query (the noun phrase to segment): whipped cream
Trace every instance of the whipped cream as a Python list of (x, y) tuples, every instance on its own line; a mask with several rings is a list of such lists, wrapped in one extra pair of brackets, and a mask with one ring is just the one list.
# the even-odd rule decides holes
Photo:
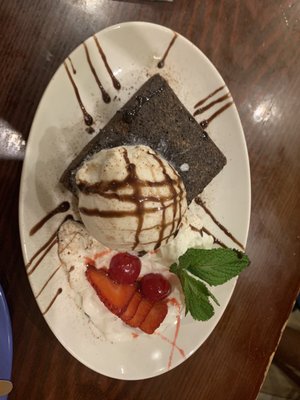
[[(58, 234), (59, 239), (58, 248), (59, 257), (67, 274), (70, 287), (73, 298), (77, 305), (89, 318), (96, 332), (105, 339), (113, 342), (129, 340), (137, 335), (144, 334), (141, 330), (133, 328), (123, 323), (122, 320), (108, 310), (98, 297), (95, 291), (88, 281), (85, 274), (87, 264), (91, 259), (95, 264), (96, 268), (108, 268), (112, 256), (118, 252), (107, 248), (90, 236), (82, 224), (68, 219), (61, 227)], [(145, 260), (142, 259), (141, 276), (151, 272), (156, 272), (161, 274), (169, 280), (172, 290), (168, 298), (176, 300), (168, 304), (168, 313), (165, 319), (156, 332), (162, 332), (166, 327), (176, 323), (176, 317), (182, 312), (184, 300), (183, 300), (179, 281), (177, 277), (169, 272), (167, 268), (157, 263), (154, 259), (149, 258)]]
[(91, 159), (85, 162), (76, 174), (76, 181), (79, 191), (79, 211), (85, 227), (92, 236), (109, 248), (118, 250), (151, 251), (172, 240), (187, 209), (186, 192), (184, 185), (179, 175), (172, 166), (149, 147), (142, 146), (123, 146), (102, 150), (94, 155)]
[[(85, 275), (87, 263), (92, 259), (97, 268), (109, 267), (111, 259), (117, 252), (106, 247), (92, 237), (82, 224), (68, 219), (60, 228), (58, 235), (59, 239), (58, 248), (59, 257), (67, 274), (73, 298), (77, 305), (88, 317), (96, 334), (106, 340), (117, 342), (130, 340), (139, 335), (145, 335), (141, 330), (133, 328), (127, 325), (119, 318), (108, 310), (98, 297)], [(162, 274), (170, 282), (172, 290), (168, 298), (176, 300), (168, 302), (168, 314), (156, 332), (161, 333), (168, 327), (177, 323), (177, 316), (183, 317), (184, 311), (184, 299), (180, 283), (176, 275), (169, 272), (169, 267), (172, 263), (177, 262), (179, 257), (190, 247), (199, 248), (213, 248), (213, 238), (205, 233), (200, 234), (201, 223), (189, 209), (182, 223), (180, 231), (174, 240), (167, 245), (163, 246), (157, 251), (148, 253), (141, 258), (142, 266), (140, 276), (153, 272)], [(193, 225), (188, 222), (193, 220)]]

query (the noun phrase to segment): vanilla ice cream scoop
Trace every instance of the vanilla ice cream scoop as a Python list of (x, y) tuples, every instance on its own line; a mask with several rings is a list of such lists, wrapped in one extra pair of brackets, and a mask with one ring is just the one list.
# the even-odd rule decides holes
[(181, 178), (174, 168), (149, 147), (142, 146), (122, 146), (100, 151), (82, 165), (76, 175), (76, 181), (79, 191), (79, 211), (83, 222), (86, 228), (93, 237), (109, 248), (121, 251), (148, 251), (156, 249), (172, 240), (178, 231), (181, 220), (187, 209), (186, 192)]

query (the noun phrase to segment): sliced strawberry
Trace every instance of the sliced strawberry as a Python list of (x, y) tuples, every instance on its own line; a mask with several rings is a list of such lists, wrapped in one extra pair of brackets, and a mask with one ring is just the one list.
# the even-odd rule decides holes
[(121, 319), (126, 323), (131, 319), (132, 319), (135, 314), (140, 303), (142, 299), (142, 297), (140, 293), (138, 292), (136, 292), (133, 296), (128, 305), (126, 309), (120, 316)]
[(119, 316), (125, 311), (130, 301), (136, 292), (137, 290), (135, 285), (129, 284), (120, 284), (116, 283), (109, 278), (104, 270), (97, 269), (93, 266), (88, 266), (86, 271), (86, 275), (88, 280), (95, 290), (100, 299), (111, 312)]
[(134, 315), (130, 320), (126, 322), (129, 325), (133, 327), (139, 327), (140, 325), (144, 320), (147, 316), (153, 305), (153, 303), (152, 303), (147, 300), (143, 298), (142, 298), (141, 302), (140, 302)]
[(152, 334), (160, 325), (165, 318), (167, 314), (168, 310), (168, 305), (164, 302), (156, 302), (151, 309), (144, 320), (139, 326), (139, 328), (143, 331), (148, 334)]

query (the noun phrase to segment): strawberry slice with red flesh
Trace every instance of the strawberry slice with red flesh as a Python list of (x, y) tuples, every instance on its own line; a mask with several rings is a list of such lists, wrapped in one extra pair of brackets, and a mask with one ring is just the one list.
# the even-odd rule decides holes
[(120, 316), (121, 319), (126, 323), (130, 320), (132, 319), (136, 312), (141, 301), (142, 301), (142, 297), (140, 293), (138, 292), (136, 292), (133, 296), (128, 305), (126, 309)]
[(89, 265), (86, 271), (86, 276), (88, 280), (92, 286), (95, 290), (99, 298), (110, 311), (118, 316), (119, 316), (126, 310), (128, 305), (133, 297), (137, 291), (136, 286), (132, 284), (122, 284), (116, 283), (110, 279), (105, 271), (94, 267)]
[(168, 310), (168, 305), (164, 302), (160, 301), (153, 304), (153, 306), (143, 321), (139, 326), (139, 328), (143, 331), (148, 334), (152, 334), (160, 325), (165, 318), (167, 314)]
[(153, 303), (152, 303), (147, 300), (143, 298), (142, 298), (141, 302), (140, 302), (134, 315), (130, 320), (126, 322), (129, 325), (133, 327), (140, 327), (140, 324), (144, 321), (147, 316), (153, 305)]

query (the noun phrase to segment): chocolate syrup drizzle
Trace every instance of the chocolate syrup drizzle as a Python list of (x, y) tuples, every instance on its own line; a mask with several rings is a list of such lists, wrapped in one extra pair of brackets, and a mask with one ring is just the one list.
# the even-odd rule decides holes
[(224, 88), (225, 88), (225, 85), (222, 86), (218, 88), (207, 96), (196, 103), (194, 106), (195, 109), (199, 107), (206, 102), (209, 98), (213, 97), (213, 96)]
[(158, 62), (157, 67), (159, 68), (163, 68), (165, 65), (165, 61), (167, 57), (170, 50), (178, 36), (178, 35), (175, 31), (172, 39), (163, 56), (161, 60)]
[(204, 129), (206, 129), (212, 120), (216, 118), (216, 117), (222, 113), (233, 104), (232, 100), (231, 102), (227, 103), (222, 107), (214, 113), (207, 119), (204, 120), (200, 122), (200, 126)]
[(78, 89), (72, 77), (66, 62), (64, 62), (64, 65), (68, 76), (73, 88), (79, 105), (83, 115), (84, 121), (87, 126), (91, 126), (93, 123), (93, 119), (91, 115), (87, 112), (85, 107), (82, 102)]
[[(204, 120), (200, 122), (200, 126), (204, 129), (206, 129), (212, 120), (216, 118), (218, 116), (233, 104), (233, 101), (230, 101), (223, 106), (218, 110), (212, 114), (209, 118)], [(217, 104), (227, 99), (231, 96), (229, 92), (228, 93), (222, 96), (211, 102), (205, 106), (198, 109), (193, 113), (194, 117), (204, 112), (216, 104)], [(225, 86), (225, 85), (218, 88), (211, 93), (207, 96), (199, 101), (195, 104), (194, 108), (198, 108), (217, 93), (226, 87)]]
[[(178, 179), (174, 181), (168, 174), (165, 166), (163, 162), (156, 154), (148, 152), (148, 154), (152, 155), (157, 162), (160, 166), (164, 175), (166, 184), (168, 187), (172, 195), (173, 216), (172, 221), (172, 226), (171, 231), (175, 233), (170, 235), (166, 238), (166, 244), (169, 238), (174, 235), (177, 235), (178, 230), (178, 226), (182, 218), (182, 214), (181, 203), (184, 192), (180, 184), (180, 178), (174, 168), (172, 168), (176, 175), (177, 175)], [(164, 200), (161, 196), (160, 200), (163, 211), (162, 216), (162, 222), (160, 228), (159, 238), (154, 248), (155, 250), (161, 246), (163, 240), (165, 240), (164, 236), (165, 228), (169, 225), (166, 221), (165, 216), (166, 209), (164, 204)], [(179, 210), (179, 215), (177, 223), (176, 231), (174, 232), (177, 212), (177, 199), (179, 195)], [(179, 194), (178, 196), (175, 185), (179, 188)]]
[(37, 299), (41, 294), (44, 290), (48, 284), (58, 271), (60, 269), (61, 265), (59, 265), (49, 277), (38, 293), (35, 297)]
[(62, 292), (62, 288), (59, 288), (56, 293), (55, 295), (45, 310), (42, 314), (45, 315), (49, 310), (52, 306), (57, 298)]
[(196, 197), (195, 200), (196, 204), (197, 204), (203, 208), (205, 212), (209, 215), (212, 220), (219, 228), (221, 230), (236, 244), (244, 251), (245, 249), (241, 242), (240, 242), (221, 224), (211, 212), (205, 205), (201, 199), (200, 197)]
[(68, 201), (64, 201), (51, 211), (36, 224), (31, 228), (30, 233), (29, 231), (30, 236), (34, 235), (39, 229), (41, 229), (44, 224), (50, 219), (54, 216), (59, 213), (62, 213), (68, 211), (70, 207), (70, 203)]
[(204, 227), (203, 227), (200, 229), (190, 224), (191, 225), (189, 225), (192, 231), (196, 231), (197, 232), (203, 237), (203, 232), (213, 237), (213, 243), (217, 244), (224, 248), (229, 248), (225, 244), (214, 236), (209, 230)]
[(220, 103), (221, 102), (230, 97), (230, 93), (228, 93), (224, 95), (211, 102), (205, 106), (197, 109), (194, 113), (193, 115), (194, 117), (204, 112), (216, 104)]
[(110, 103), (111, 99), (109, 95), (104, 88), (100, 80), (92, 63), (89, 52), (88, 48), (85, 42), (83, 44), (85, 51), (86, 57), (92, 73), (94, 77), (101, 92), (103, 101), (106, 103)]
[(119, 90), (121, 89), (121, 85), (120, 83), (113, 73), (108, 63), (107, 58), (96, 36), (94, 35), (93, 37), (99, 52), (106, 68), (111, 78), (113, 85), (115, 89)]
[(69, 55), (68, 59), (70, 63), (72, 70), (73, 74), (76, 74), (77, 72)]
[(33, 273), (40, 264), (41, 262), (53, 247), (54, 245), (58, 243), (58, 240), (56, 236), (57, 234), (57, 230), (50, 238), (34, 255), (27, 264), (26, 267), (27, 271), (31, 265), (34, 259), (44, 250), (45, 250), (43, 254), (41, 256), (27, 273), (30, 275)]
[(44, 244), (34, 254), (26, 265), (26, 270), (28, 270), (31, 266), (34, 260), (44, 251), (44, 252), (31, 269), (28, 273), (28, 275), (32, 274), (36, 269), (44, 258), (58, 241), (57, 236), (58, 231), (60, 227), (65, 221), (69, 219), (73, 219), (73, 215), (67, 215), (63, 220), (57, 229)]
[[(80, 191), (86, 194), (92, 193), (97, 194), (109, 199), (114, 198), (124, 202), (125, 201), (135, 204), (135, 210), (109, 210), (89, 209), (84, 207), (80, 207), (80, 212), (89, 216), (96, 216), (104, 218), (119, 218), (133, 216), (137, 218), (137, 228), (135, 236), (135, 241), (132, 250), (136, 248), (140, 242), (140, 234), (142, 230), (145, 214), (157, 212), (158, 210), (162, 211), (162, 222), (160, 225), (159, 237), (156, 242), (142, 243), (145, 244), (155, 244), (155, 248), (158, 248), (162, 242), (177, 234), (179, 224), (182, 217), (181, 202), (184, 192), (180, 184), (180, 178), (175, 169), (177, 179), (173, 179), (169, 176), (161, 159), (154, 153), (149, 153), (161, 167), (164, 177), (162, 181), (156, 182), (140, 180), (136, 172), (136, 165), (130, 162), (126, 148), (123, 148), (123, 156), (126, 164), (127, 174), (125, 180), (103, 181), (90, 185), (86, 183), (80, 183), (78, 186)], [(145, 196), (142, 189), (148, 187), (168, 187), (171, 194), (159, 197), (151, 196)], [(170, 235), (164, 236), (165, 228), (171, 224), (166, 222), (166, 208), (173, 207), (173, 219), (171, 223), (172, 226)], [(132, 187), (133, 193), (129, 195), (127, 194), (119, 195), (116, 191), (126, 187)], [(159, 203), (157, 207), (145, 208), (144, 205), (146, 201), (151, 201)], [(178, 220), (176, 217), (178, 209), (177, 202), (179, 201), (179, 213)], [(179, 193), (175, 190), (176, 185), (179, 189)], [(165, 201), (171, 201), (171, 203), (166, 205)], [(174, 228), (177, 220), (177, 228)], [(115, 193), (106, 193), (112, 191)]]

